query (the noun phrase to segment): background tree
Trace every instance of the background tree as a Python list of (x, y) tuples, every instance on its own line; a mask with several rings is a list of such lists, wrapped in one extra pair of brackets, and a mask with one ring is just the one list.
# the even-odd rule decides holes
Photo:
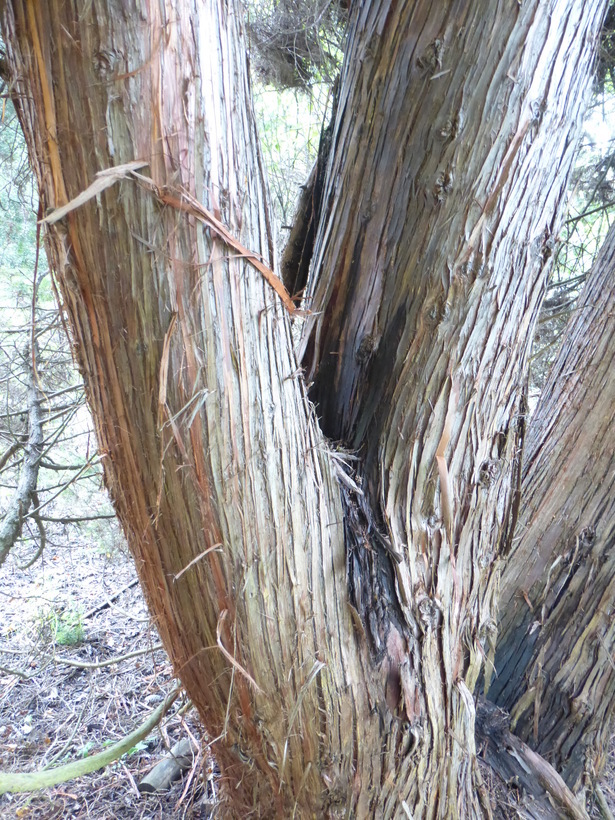
[[(95, 1), (86, 10), (67, 4), (6, 3), (2, 20), (14, 91), (45, 209), (54, 208), (46, 237), (95, 418), (106, 478), (165, 645), (215, 742), (231, 813), (320, 815), (473, 817), (488, 813), (475, 762), (473, 691), (494, 624), (494, 562), (512, 532), (525, 374), (531, 337), (548, 274), (550, 248), (574, 152), (604, 2), (526, 3), (505, 9), (485, 3), (358, 3), (353, 7), (316, 240), (302, 353), (324, 433), (356, 453), (332, 452), (317, 426), (294, 355), (289, 317), (298, 313), (269, 269), (274, 245), (251, 112), (244, 56), (234, 6), (219, 2), (139, 10)], [(93, 183), (92, 198), (65, 206)]]
[(0, 207), (3, 217), (1, 227), (4, 251), (0, 267), (0, 382), (3, 396), (0, 412), (0, 563), (4, 562), (11, 548), (19, 541), (18, 560), (24, 566), (41, 555), (49, 536), (54, 542), (62, 528), (87, 518), (91, 521), (114, 517), (101, 498), (89, 497), (88, 510), (79, 515), (81, 505), (61, 491), (85, 480), (93, 488), (100, 488), (100, 469), (96, 469), (96, 452), (84, 408), (85, 401), (81, 381), (73, 368), (70, 350), (54, 298), (44, 254), (39, 260), (37, 231), (32, 216), (37, 207), (22, 134), (12, 104), (5, 99), (3, 123), (0, 132)]

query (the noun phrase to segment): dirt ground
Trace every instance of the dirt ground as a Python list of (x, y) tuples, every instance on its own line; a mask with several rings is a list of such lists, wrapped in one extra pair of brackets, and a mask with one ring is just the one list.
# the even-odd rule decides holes
[[(162, 649), (138, 587), (133, 565), (119, 538), (111, 549), (70, 537), (68, 547), (59, 538), (30, 569), (20, 570), (16, 556), (11, 556), (0, 572), (0, 770), (30, 771), (84, 757), (114, 743), (142, 723), (176, 685), (167, 656)], [(155, 731), (117, 762), (100, 771), (38, 793), (0, 796), (0, 818), (121, 820), (125, 818), (210, 818), (216, 806), (216, 778), (213, 762), (198, 755), (190, 769), (163, 794), (140, 794), (138, 784), (179, 738), (190, 737), (202, 746), (202, 731), (194, 713), (180, 697)], [(495, 809), (494, 818), (520, 817), (516, 791), (496, 781), (485, 764), (480, 769)], [(611, 810), (615, 814), (615, 743), (600, 785)], [(95, 665), (136, 651), (143, 653), (103, 667)], [(591, 818), (607, 817), (594, 803)], [(91, 664), (95, 668), (85, 668), (74, 663)]]
[[(140, 593), (132, 563), (123, 548), (105, 551), (74, 541), (70, 547), (47, 548), (41, 560), (26, 570), (20, 570), (12, 556), (0, 571), (0, 770), (30, 771), (87, 756), (122, 738), (142, 723), (176, 685), (165, 651), (156, 648), (159, 640)], [(105, 769), (38, 793), (0, 796), (1, 818), (94, 818), (98, 820), (129, 818), (209, 818), (215, 799), (215, 781), (211, 767), (198, 756), (187, 774), (163, 794), (145, 795), (138, 792), (138, 783), (176, 741), (188, 735), (200, 742), (201, 730), (194, 714), (180, 697), (157, 729), (121, 759)], [(95, 664), (141, 650), (145, 653), (114, 664), (92, 669), (68, 664), (76, 661)]]

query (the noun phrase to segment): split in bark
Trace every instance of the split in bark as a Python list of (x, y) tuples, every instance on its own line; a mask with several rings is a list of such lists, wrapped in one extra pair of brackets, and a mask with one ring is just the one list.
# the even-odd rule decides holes
[(289, 293), (295, 298), (300, 298), (306, 285), (313, 253), (316, 231), (323, 207), (322, 200), (331, 145), (333, 126), (336, 117), (339, 82), (339, 77), (333, 85), (333, 104), (329, 123), (321, 132), (318, 154), (315, 164), (300, 194), (292, 228), (284, 251), (281, 258), (280, 267), (282, 279)]

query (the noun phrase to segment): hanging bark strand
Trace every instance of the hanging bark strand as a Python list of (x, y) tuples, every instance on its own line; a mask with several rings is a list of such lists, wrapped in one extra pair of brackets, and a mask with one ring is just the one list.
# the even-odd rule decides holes
[(610, 231), (566, 330), (565, 339), (530, 424), (523, 480), (523, 503), (518, 530), (501, 582), (500, 633), (495, 661), (496, 672), (488, 696), (511, 711), (513, 729), (556, 766), (574, 791), (585, 785), (585, 773), (593, 777), (603, 769), (615, 704), (615, 627), (612, 616), (615, 599), (615, 555), (611, 548), (615, 535), (615, 415), (615, 352), (612, 341), (615, 336), (615, 230)]
[[(86, 380), (109, 486), (163, 641), (212, 738), (222, 772), (227, 816), (484, 817), (474, 746), (474, 686), (492, 637), (494, 561), (510, 527), (511, 475), (517, 454), (519, 393), (531, 332), (545, 283), (544, 236), (557, 225), (556, 214), (566, 182), (604, 0), (498, 3), (467, 1), (402, 3), (355, 3), (323, 198), (326, 205), (316, 243), (305, 348), (324, 431), (359, 454), (331, 453), (317, 428), (294, 361), (288, 313), (259, 272), (201, 224), (196, 212), (162, 203), (129, 181), (120, 182), (49, 227), (47, 241)], [(20, 113), (45, 208), (63, 206), (87, 187), (99, 171), (143, 158), (156, 191), (183, 190), (272, 268), (265, 187), (259, 172), (244, 55), (233, 5), (220, 0), (150, 4), (146, 14), (138, 3), (13, 0), (5, 5), (2, 25)]]

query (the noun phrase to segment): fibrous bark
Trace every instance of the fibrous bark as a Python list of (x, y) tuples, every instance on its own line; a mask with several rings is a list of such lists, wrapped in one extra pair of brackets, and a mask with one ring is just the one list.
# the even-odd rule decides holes
[(522, 376), (546, 275), (547, 248), (570, 167), (604, 0), (503, 5), (482, 0), (355, 3), (314, 259), (305, 355), (324, 432), (345, 446), (332, 453), (316, 424), (293, 353), (289, 315), (258, 269), (200, 221), (205, 206), (243, 246), (272, 266), (272, 237), (250, 110), (246, 67), (233, 4), (219, 0), (149, 4), (12, 1), (4, 7), (3, 28), (20, 111), (45, 208), (60, 208), (85, 190), (100, 171), (138, 161), (148, 163), (49, 227), (47, 240), (92, 405), (108, 483), (162, 639), (213, 740), (231, 816), (479, 817), (488, 814), (475, 761), (473, 689), (492, 634), (494, 561), (512, 525)]
[(510, 711), (514, 731), (555, 765), (574, 790), (585, 785), (585, 773), (593, 779), (603, 769), (615, 703), (615, 629), (612, 615), (615, 604), (615, 493), (615, 369), (615, 230), (610, 231), (566, 329), (564, 340), (529, 427), (523, 479), (523, 502), (517, 534), (501, 580), (500, 633), (489, 697)]
[[(251, 112), (245, 53), (233, 4), (214, 2), (149, 5), (101, 2), (89, 4), (18, 2), (4, 7), (3, 24), (19, 113), (25, 131), (45, 211), (60, 208), (83, 192), (101, 171), (129, 164), (130, 174), (48, 227), (47, 242), (95, 421), (107, 484), (130, 543), (140, 578), (163, 641), (211, 736), (233, 817), (252, 811), (290, 816), (294, 810), (320, 815), (347, 801), (358, 767), (359, 734), (370, 709), (369, 656), (355, 639), (347, 605), (341, 505), (322, 436), (318, 432), (297, 371), (286, 310), (259, 270), (197, 220), (199, 203), (207, 207), (241, 243), (271, 265), (273, 243)], [(134, 175), (137, 161), (144, 162), (142, 186)]]
[[(479, 812), (478, 802), (461, 804), (473, 777), (464, 755), (473, 749), (474, 708), (469, 696), (484, 658), (491, 662), (495, 636), (493, 571), (514, 527), (525, 416), (522, 395), (532, 332), (545, 286), (560, 204), (574, 152), (576, 131), (592, 53), (604, 5), (523, 4), (510, 15), (497, 3), (428, 4), (359, 4), (353, 8), (324, 202), (329, 205), (316, 244), (302, 356), (324, 433), (356, 452), (364, 499), (349, 558), (352, 600), (388, 676), (389, 696), (418, 738), (418, 791), (437, 785), (440, 794), (428, 796), (443, 814)], [(412, 793), (407, 802), (420, 816), (427, 804)], [(366, 577), (383, 579), (376, 597)], [(397, 658), (391, 647), (404, 646)]]

